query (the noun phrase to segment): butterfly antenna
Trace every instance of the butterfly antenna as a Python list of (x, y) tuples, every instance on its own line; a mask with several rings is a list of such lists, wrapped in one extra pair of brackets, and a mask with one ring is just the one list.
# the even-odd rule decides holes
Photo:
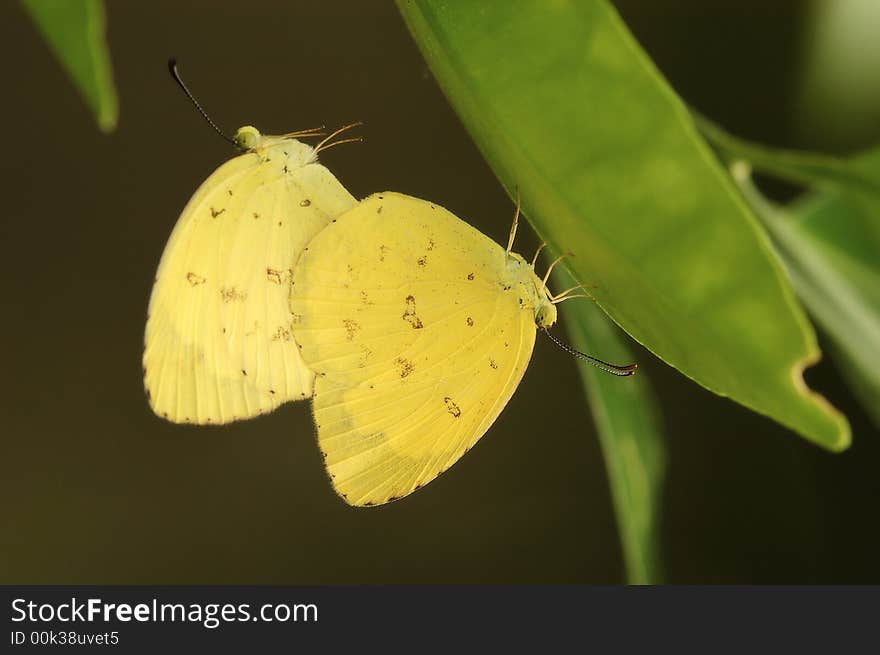
[(616, 376), (624, 377), (633, 375), (637, 367), (637, 363), (622, 366), (611, 364), (585, 354), (575, 349), (559, 339), (547, 329), (545, 328), (541, 330), (546, 336), (565, 352), (594, 366), (606, 372)]
[(177, 63), (175, 57), (168, 60), (168, 67), (170, 74), (204, 118), (217, 133), (225, 140), (240, 150), (240, 146), (231, 138), (221, 130), (205, 111), (183, 81), (177, 69)]

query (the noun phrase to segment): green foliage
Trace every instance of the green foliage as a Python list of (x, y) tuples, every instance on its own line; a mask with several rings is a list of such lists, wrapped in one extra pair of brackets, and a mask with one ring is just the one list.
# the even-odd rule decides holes
[(109, 132), (115, 129), (118, 116), (118, 104), (105, 34), (105, 12), (102, 0), (22, 0), (23, 6), (93, 112), (102, 131)]
[[(525, 213), (539, 234), (556, 252), (573, 251), (566, 268), (572, 279), (587, 284), (598, 305), (633, 338), (699, 384), (774, 419), (817, 444), (836, 452), (850, 445), (847, 419), (803, 384), (802, 371), (820, 358), (815, 334), (768, 239), (727, 174), (701, 138), (688, 112), (605, 0), (560, 3), (526, 0), (515, 3), (475, 3), (434, 0), (398, 0), (398, 7), (437, 80), (507, 191), (519, 187)], [(585, 371), (586, 388), (601, 435), (631, 580), (652, 580), (652, 531), (663, 460), (650, 393), (642, 387), (630, 394), (610, 389), (634, 380), (596, 380)], [(567, 302), (563, 310), (578, 344), (602, 355), (617, 349), (603, 342), (613, 333), (585, 306)]]

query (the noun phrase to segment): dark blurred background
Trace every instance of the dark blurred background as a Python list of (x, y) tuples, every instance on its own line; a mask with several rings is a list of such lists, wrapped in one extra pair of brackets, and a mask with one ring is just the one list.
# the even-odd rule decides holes
[[(307, 402), (288, 405), (267, 417), (222, 428), (175, 427), (152, 416), (142, 392), (140, 359), (146, 306), (159, 256), (180, 210), (201, 181), (233, 152), (200, 118), (167, 75), (165, 60), (174, 54), (185, 78), (215, 120), (229, 131), (250, 122), (269, 134), (363, 119), (366, 143), (333, 149), (321, 158), (357, 198), (387, 188), (437, 201), (501, 242), (506, 236), (513, 207), (446, 102), (390, 2), (201, 2), (108, 3), (109, 39), (121, 106), (119, 130), (102, 136), (67, 78), (16, 2), (2, 2), (5, 157), (2, 161), (2, 338), (4, 355), (0, 514), (0, 583), (396, 583), (400, 582), (615, 583), (625, 578), (601, 453), (572, 358), (540, 339), (518, 393), (479, 446), (437, 481), (403, 501), (373, 510), (353, 510), (337, 499), (325, 478)], [(669, 465), (662, 519), (663, 558), (670, 582), (880, 582), (878, 520), (880, 437), (828, 361), (810, 371), (807, 378), (851, 418), (855, 444), (843, 455), (829, 455), (764, 418), (714, 396), (639, 349), (638, 362), (656, 385), (666, 422)], [(684, 99), (737, 133), (773, 144), (845, 152), (880, 138), (880, 25), (871, 0), (688, 2), (621, 0), (616, 4), (639, 40)], [(519, 248), (532, 252), (531, 234)]]

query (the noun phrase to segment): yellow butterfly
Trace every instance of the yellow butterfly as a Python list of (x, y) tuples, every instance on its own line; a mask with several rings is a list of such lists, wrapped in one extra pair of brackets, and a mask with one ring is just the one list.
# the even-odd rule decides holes
[[(305, 245), (334, 218), (355, 206), (356, 201), (326, 167), (317, 163), (320, 150), (352, 139), (330, 141), (351, 125), (340, 129), (313, 148), (296, 138), (318, 135), (317, 129), (277, 136), (262, 135), (253, 126), (239, 128), (232, 142), (245, 152), (222, 165), (197, 190), (178, 219), (161, 258), (149, 304), (143, 359), (145, 389), (154, 412), (172, 422), (224, 423), (268, 412), (284, 402), (312, 396), (314, 374), (304, 363), (293, 340), (288, 298), (293, 266)], [(197, 102), (179, 79), (171, 61), (172, 73), (199, 109)]]
[[(350, 505), (379, 505), (407, 495), (437, 477), (467, 452), (493, 423), (522, 379), (532, 352), (537, 329), (550, 327), (556, 320), (556, 303), (579, 295), (576, 287), (553, 296), (545, 286), (550, 272), (542, 279), (535, 274), (534, 265), (512, 251), (517, 224), (515, 217), (506, 249), (438, 205), (397, 193), (387, 192), (369, 196), (318, 233), (303, 251), (295, 267), (290, 302), (293, 335), (306, 365), (317, 374), (313, 403), (319, 443), (334, 488)], [(618, 367), (586, 357), (615, 375), (630, 375), (636, 366)]]

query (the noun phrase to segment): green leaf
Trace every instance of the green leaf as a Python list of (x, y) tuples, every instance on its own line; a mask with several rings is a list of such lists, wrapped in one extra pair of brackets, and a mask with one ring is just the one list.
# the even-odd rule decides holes
[(589, 285), (599, 305), (625, 331), (665, 361), (705, 387), (771, 417), (825, 448), (840, 450), (848, 446), (851, 434), (845, 418), (803, 383), (802, 370), (820, 357), (815, 334), (793, 293), (782, 265), (730, 178), (698, 134), (689, 114), (605, 0), (554, 3), (538, 0), (478, 3), (446, 0), (398, 0), (403, 17), (445, 93), (507, 190), (519, 186), (525, 211), (539, 234), (557, 251), (575, 252), (567, 267), (575, 279)]
[(862, 215), (837, 192), (813, 194), (787, 208), (770, 202), (752, 185), (749, 166), (739, 161), (732, 169), (746, 199), (762, 219), (782, 256), (798, 294), (818, 324), (823, 327), (834, 346), (832, 354), (840, 364), (840, 369), (874, 421), (880, 426), (880, 327), (880, 250), (872, 244), (873, 233), (866, 227), (871, 217)]
[(113, 79), (105, 33), (106, 24), (104, 6), (102, 0), (22, 0), (23, 5), (56, 56), (93, 112), (102, 131), (109, 132), (115, 129), (118, 116), (118, 102)]
[[(632, 378), (618, 379), (584, 362), (580, 362), (579, 368), (598, 433), (607, 471), (621, 539), (629, 584), (656, 584), (662, 582), (658, 535), (661, 494), (665, 470), (665, 454), (660, 417), (648, 378), (641, 370)], [(632, 354), (618, 328), (596, 306), (583, 302), (578, 311), (563, 312), (569, 333), (578, 349), (588, 353), (601, 353), (602, 358), (621, 363), (632, 362)]]

